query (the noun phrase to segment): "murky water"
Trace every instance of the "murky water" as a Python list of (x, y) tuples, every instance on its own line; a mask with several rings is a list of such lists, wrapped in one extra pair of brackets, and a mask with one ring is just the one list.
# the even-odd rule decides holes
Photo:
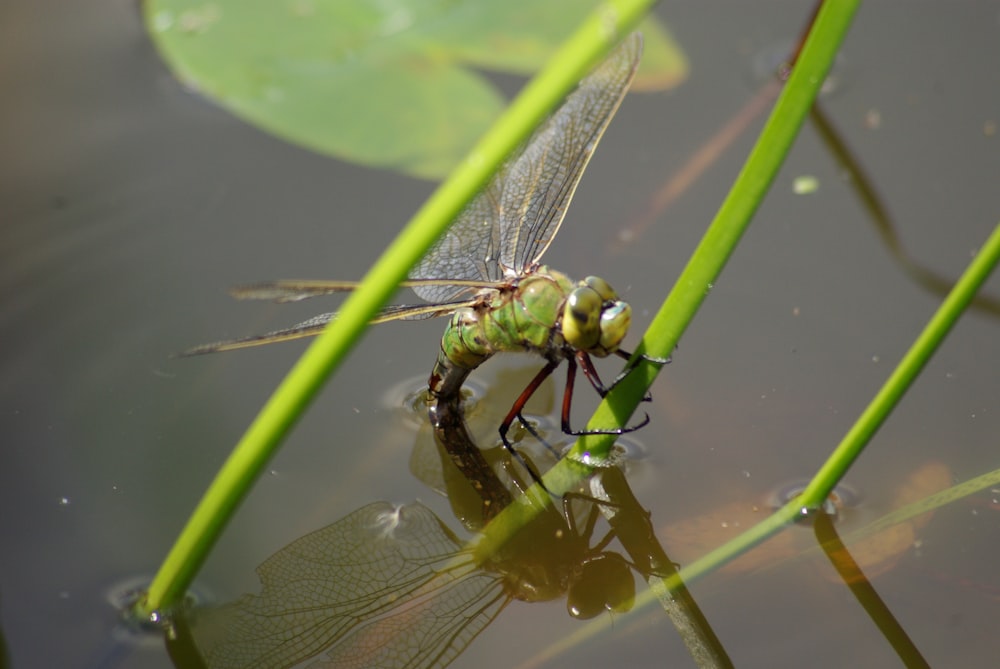
[[(152, 573), (229, 449), (302, 348), (299, 344), (191, 360), (168, 360), (169, 353), (200, 342), (276, 328), (324, 310), (326, 306), (238, 304), (224, 294), (232, 283), (283, 277), (357, 278), (431, 189), (428, 184), (327, 160), (265, 136), (183, 90), (160, 65), (130, 4), (19, 2), (7, 6), (0, 27), (3, 159), (0, 164), (0, 371), (4, 465), (0, 470), (0, 623), (13, 667), (168, 667), (161, 644), (123, 642), (108, 589)], [(837, 164), (808, 124), (771, 194), (655, 388), (630, 478), (634, 491), (668, 541), (671, 528), (713, 525), (691, 541), (708, 549), (719, 542), (707, 530), (760, 505), (777, 485), (810, 474), (837, 443), (941, 299), (915, 282), (892, 256)], [(891, 2), (864, 6), (846, 46), (841, 81), (824, 106), (887, 204), (905, 248), (918, 262), (945, 276), (955, 276), (997, 220), (998, 100), (991, 63), (997, 63), (996, 8), (968, 1), (956, 12), (944, 3), (921, 5), (901, 24)], [(755, 124), (631, 244), (614, 246), (622, 229), (631, 229), (663, 183), (754, 95), (751, 72), (754, 55), (795, 33), (805, 10), (797, 3), (756, 4), (751, 12), (722, 21), (684, 6), (660, 9), (694, 64), (692, 80), (671, 94), (629, 96), (595, 156), (547, 262), (572, 275), (601, 274), (634, 305), (634, 333), (641, 332), (714, 213), (752, 140)], [(375, 500), (406, 502), (419, 498), (447, 520), (448, 504), (409, 472), (411, 449), (426, 434), (412, 414), (382, 403), (388, 389), (430, 373), (442, 325), (427, 322), (384, 325), (367, 334), (244, 504), (198, 578), (202, 596), (226, 600), (257, 589), (256, 565), (289, 542)], [(882, 515), (925, 462), (940, 462), (959, 480), (995, 469), (1000, 397), (996, 376), (998, 317), (981, 310), (963, 319), (849, 477), (869, 518)], [(737, 666), (882, 666), (894, 662), (890, 648), (820, 561), (802, 560), (781, 568), (712, 575), (691, 588)], [(995, 546), (1000, 519), (987, 495), (939, 512), (874, 584), (932, 666), (983, 666), (997, 656)], [(662, 612), (654, 607), (615, 617), (597, 636), (556, 656), (553, 666), (684, 666), (691, 662)], [(560, 604), (513, 603), (453, 666), (523, 666), (551, 643), (582, 628)], [(474, 376), (497, 397), (512, 399), (537, 367), (512, 355), (492, 361)], [(818, 179), (818, 191), (794, 196), (791, 182), (802, 175)], [(582, 391), (575, 415), (583, 421), (593, 404)]]

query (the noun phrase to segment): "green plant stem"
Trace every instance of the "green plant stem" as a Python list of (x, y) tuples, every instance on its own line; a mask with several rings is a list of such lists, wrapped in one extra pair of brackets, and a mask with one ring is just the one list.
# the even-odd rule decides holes
[(528, 85), (446, 182), (433, 194), (367, 274), (360, 286), (346, 301), (336, 320), (316, 339), (271, 396), (212, 482), (151, 583), (148, 593), (135, 607), (135, 614), (145, 617), (178, 603), (234, 512), (264, 467), (328, 377), (340, 365), (377, 310), (388, 301), (396, 287), (473, 196), (477, 193), (504, 160), (589, 70), (643, 17), (653, 0), (616, 0), (601, 4), (558, 51), (546, 67)]
[[(680, 570), (677, 576), (683, 582), (688, 582), (726, 563), (777, 533), (809, 509), (820, 505), (900, 398), (956, 321), (963, 310), (1000, 260), (1000, 224), (998, 224), (984, 245), (885, 384), (831, 456), (815, 476), (800, 497), (788, 503), (763, 522)], [(667, 587), (672, 586), (668, 578)]]
[(943, 302), (891, 375), (803, 492), (797, 502), (801, 506), (815, 508), (820, 507), (856, 459), (921, 371), (994, 268), (1000, 255), (1000, 225), (998, 225)]

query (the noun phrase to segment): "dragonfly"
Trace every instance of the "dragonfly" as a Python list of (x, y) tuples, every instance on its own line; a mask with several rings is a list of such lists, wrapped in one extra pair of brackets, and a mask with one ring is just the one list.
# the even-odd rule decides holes
[[(522, 413), (527, 400), (564, 360), (568, 365), (561, 420), (564, 433), (583, 434), (570, 426), (570, 409), (577, 365), (602, 397), (611, 389), (601, 381), (591, 358), (615, 355), (627, 360), (632, 356), (619, 348), (631, 324), (631, 309), (602, 278), (590, 276), (578, 282), (540, 262), (561, 227), (573, 195), (592, 154), (630, 86), (640, 59), (643, 45), (641, 33), (630, 34), (566, 99), (469, 204), (403, 283), (426, 302), (422, 304), (392, 305), (379, 312), (372, 322), (450, 316), (428, 384), (431, 421), (460, 403), (462, 386), (470, 373), (494, 355), (503, 352), (534, 352), (547, 362), (519, 396), (499, 428), (502, 443), (513, 452), (508, 433), (515, 419), (532, 430)], [(233, 288), (234, 298), (290, 302), (354, 289), (358, 282), (295, 280), (280, 280)], [(287, 329), (194, 347), (180, 355), (195, 355), (286, 341), (319, 334), (337, 313), (322, 314)], [(643, 427), (649, 416), (638, 424), (595, 432), (619, 434)]]
[[(626, 612), (632, 608), (635, 595), (634, 564), (608, 547), (615, 537), (613, 530), (594, 542), (598, 505), (606, 503), (582, 497), (565, 497), (562, 510), (550, 504), (493, 555), (483, 556), (464, 544), (440, 518), (420, 502), (399, 506), (386, 502), (371, 503), (328, 526), (296, 540), (264, 561), (257, 570), (262, 586), (259, 595), (245, 595), (232, 603), (194, 611), (177, 619), (173, 646), (185, 644), (184, 653), (195, 652), (209, 669), (245, 667), (308, 667), (439, 668), (449, 665), (514, 599), (528, 602), (549, 601), (565, 596), (568, 613), (578, 619), (590, 619), (604, 612)], [(499, 485), (495, 477), (484, 483)], [(640, 522), (649, 520), (640, 512)]]

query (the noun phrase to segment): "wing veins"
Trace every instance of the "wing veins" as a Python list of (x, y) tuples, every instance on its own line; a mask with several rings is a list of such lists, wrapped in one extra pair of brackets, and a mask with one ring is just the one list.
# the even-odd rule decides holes
[[(353, 291), (362, 283), (358, 281), (323, 280), (277, 280), (237, 286), (229, 290), (230, 295), (236, 299), (245, 300), (267, 300), (281, 303), (299, 301), (313, 297)], [(461, 289), (455, 292), (461, 292), (466, 290), (503, 287), (504, 282), (463, 279), (432, 278), (408, 279), (400, 283), (399, 287), (417, 288), (443, 286), (451, 286)]]
[[(336, 317), (336, 311), (315, 316), (290, 327), (256, 335), (198, 345), (175, 354), (175, 357), (187, 357), (253, 347), (305, 338), (320, 334), (330, 321)], [(470, 299), (443, 304), (391, 305), (380, 310), (369, 324), (375, 324), (397, 320), (418, 320), (449, 315), (458, 309), (476, 306), (480, 301), (479, 296)]]

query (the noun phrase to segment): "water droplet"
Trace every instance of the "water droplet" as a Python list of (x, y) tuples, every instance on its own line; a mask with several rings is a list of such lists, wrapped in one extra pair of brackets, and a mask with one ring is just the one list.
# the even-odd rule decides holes
[(220, 7), (212, 4), (208, 4), (201, 8), (183, 12), (180, 16), (178, 21), (178, 25), (181, 30), (187, 33), (195, 33), (200, 34), (205, 32), (222, 18), (222, 11)]
[(648, 450), (644, 443), (630, 435), (631, 436), (619, 436), (612, 447), (612, 459), (617, 462), (626, 461), (635, 461), (645, 459), (648, 454)]
[[(846, 510), (857, 507), (861, 496), (855, 489), (841, 481), (831, 492), (823, 506), (822, 511), (836, 518)], [(808, 484), (808, 480), (800, 479), (785, 484), (776, 488), (767, 497), (767, 506), (775, 510), (800, 496)], [(818, 513), (821, 509), (811, 509), (803, 507), (800, 511), (800, 515), (806, 515), (810, 516)]]
[[(750, 74), (754, 81), (770, 80), (777, 75), (782, 81), (787, 80), (791, 70), (788, 64), (788, 59), (793, 50), (793, 43), (789, 40), (783, 40), (765, 47), (758, 51), (751, 61), (751, 70)], [(820, 95), (827, 95), (837, 90), (842, 84), (846, 68), (844, 59), (839, 53), (835, 59), (833, 68), (823, 83), (820, 91)]]
[(391, 539), (395, 533), (397, 529), (401, 527), (405, 521), (403, 506), (394, 506), (391, 511), (381, 512), (376, 516), (374, 529), (376, 529), (379, 536), (385, 539)]
[(816, 177), (809, 175), (803, 175), (793, 179), (792, 192), (797, 195), (802, 195), (811, 194), (817, 191), (819, 187), (819, 181)]
[(59, 505), (62, 506), (68, 506), (72, 503), (71, 502), (70, 498), (66, 497), (61, 497), (59, 501)]
[(174, 18), (172, 13), (168, 11), (161, 11), (154, 14), (151, 22), (152, 30), (155, 32), (164, 32), (170, 29), (174, 26)]

